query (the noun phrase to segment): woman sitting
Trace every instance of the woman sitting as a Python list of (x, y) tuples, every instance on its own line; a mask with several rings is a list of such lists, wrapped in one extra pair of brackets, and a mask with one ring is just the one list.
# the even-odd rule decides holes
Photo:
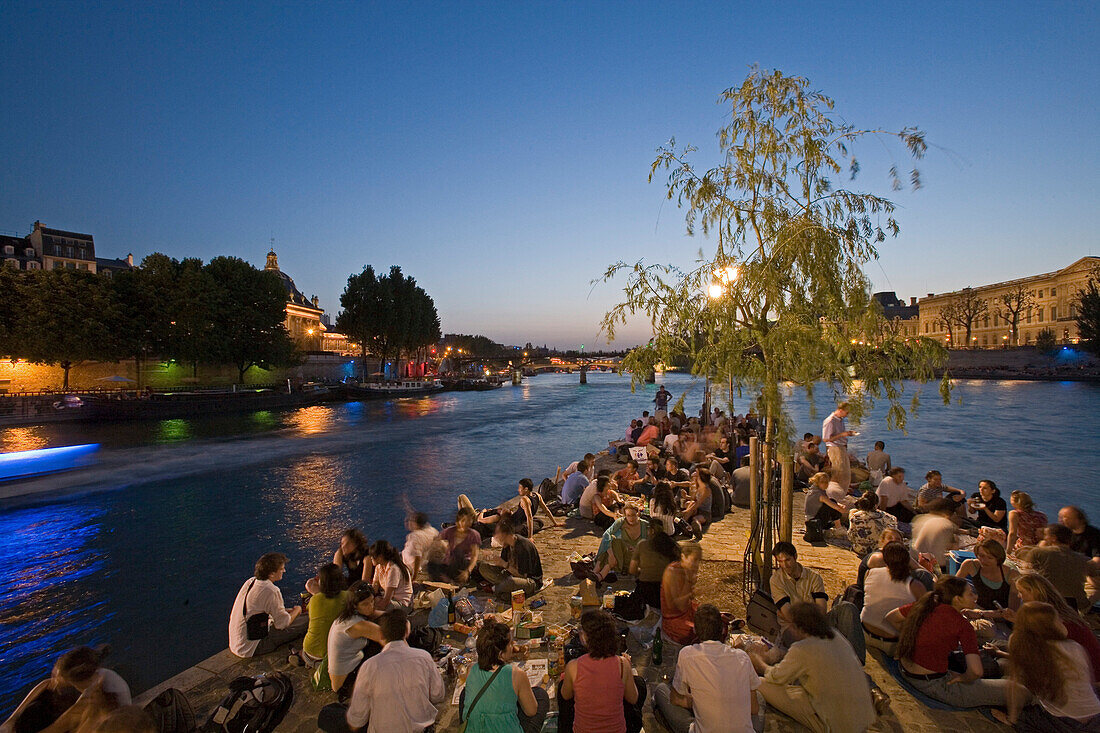
[[(1037, 574), (1029, 573), (1018, 576), (1015, 587), (1021, 602), (1039, 602), (1048, 604), (1054, 607), (1067, 631), (1069, 639), (1078, 643), (1084, 648), (1089, 659), (1094, 684), (1100, 681), (1100, 642), (1082, 616), (1067, 603), (1065, 599), (1049, 580)], [(1009, 609), (1005, 616), (1007, 620), (1013, 621), (1015, 617), (1013, 610)]]
[(459, 508), (467, 507), (476, 513), (473, 528), (483, 537), (492, 536), (496, 524), (502, 516), (510, 515), (517, 534), (529, 538), (545, 526), (544, 521), (536, 516), (539, 510), (543, 510), (553, 526), (558, 526), (558, 522), (541, 495), (533, 491), (533, 481), (526, 477), (518, 482), (517, 497), (503, 502), (496, 507), (478, 512), (465, 494), (460, 494), (458, 498)]
[(587, 733), (639, 733), (643, 722), (641, 713), (646, 690), (644, 681), (633, 674), (630, 656), (624, 653), (620, 655), (620, 639), (614, 619), (604, 610), (585, 612), (581, 619), (581, 640), (588, 652), (567, 664), (562, 679), (559, 697), (559, 731), (583, 731)]
[(65, 653), (55, 662), (51, 677), (38, 683), (17, 707), (9, 719), (0, 726), (0, 731), (8, 733), (75, 733), (80, 727), (85, 715), (96, 711), (105, 699), (113, 707), (131, 705), (131, 692), (125, 681), (114, 672), (100, 666), (110, 647), (101, 646), (94, 649), (82, 646)]
[(805, 515), (807, 519), (813, 519), (818, 521), (824, 530), (841, 526), (842, 518), (846, 516), (848, 511), (846, 507), (838, 502), (826, 492), (830, 483), (829, 473), (819, 472), (810, 478), (805, 500)]
[[(931, 592), (914, 603), (903, 606), (888, 613), (885, 620), (901, 631), (895, 655), (900, 659), (901, 670), (912, 686), (931, 698), (955, 707), (969, 708), (987, 706), (1005, 706), (1007, 698), (1007, 690), (1012, 683), (1004, 679), (983, 679), (983, 669), (976, 633), (962, 612), (974, 608), (977, 598), (973, 589), (964, 579), (948, 576), (939, 579)], [(966, 673), (957, 675), (948, 671), (949, 655), (961, 645), (965, 657)]]
[(308, 602), (308, 627), (300, 653), (294, 650), (290, 655), (289, 660), (292, 665), (304, 664), (309, 667), (315, 667), (325, 655), (330, 628), (345, 606), (347, 594), (344, 588), (344, 573), (337, 564), (326, 564), (319, 569), (316, 577), (307, 582), (307, 590), (313, 594)]
[(692, 485), (691, 492), (684, 497), (683, 519), (690, 523), (696, 541), (701, 539), (705, 528), (712, 520), (713, 490), (711, 484), (711, 476), (708, 470), (700, 467), (696, 469), (692, 475)]
[(698, 605), (694, 595), (702, 553), (701, 547), (694, 543), (686, 543), (681, 548), (681, 559), (667, 565), (662, 578), (660, 591), (661, 601), (660, 605), (662, 617), (661, 626), (664, 637), (678, 644), (685, 645), (694, 643), (695, 639), (693, 620), (695, 611)]
[(358, 581), (347, 590), (344, 606), (332, 624), (327, 639), (328, 670), (332, 687), (342, 701), (350, 697), (358, 669), (362, 662), (380, 651), (384, 642), (379, 627), (375, 621), (381, 614), (375, 610), (374, 590), (369, 583)]
[[(625, 573), (629, 571), (630, 564), (639, 543), (648, 537), (648, 526), (641, 521), (639, 509), (630, 503), (623, 507), (623, 516), (615, 520), (605, 531), (602, 537), (595, 560), (594, 580), (601, 582), (616, 571)], [(606, 582), (616, 582), (612, 578)]]
[(427, 566), (429, 577), (435, 581), (446, 581), (464, 585), (469, 579), (469, 575), (477, 565), (482, 537), (471, 528), (475, 515), (472, 509), (464, 507), (457, 511), (455, 524), (442, 530), (436, 541), (442, 545), (442, 557), (438, 556), (436, 552), (431, 552)]
[(656, 527), (652, 527), (649, 538), (639, 543), (629, 566), (629, 572), (637, 579), (633, 595), (644, 605), (658, 610), (661, 605), (661, 586), (664, 573), (669, 564), (681, 560), (681, 550), (673, 538)]
[(853, 550), (861, 558), (874, 551), (880, 547), (879, 538), (886, 529), (897, 529), (897, 518), (890, 514), (878, 509), (879, 499), (873, 491), (868, 491), (856, 501), (855, 507), (849, 512), (849, 526), (847, 534)]
[(964, 614), (971, 619), (1003, 619), (1005, 609), (1017, 605), (1015, 590), (1013, 584), (1019, 574), (1015, 569), (1005, 567), (1006, 554), (1004, 548), (998, 541), (990, 539), (978, 543), (975, 547), (976, 559), (969, 559), (963, 562), (956, 572), (956, 576), (968, 580), (976, 591), (978, 609)]
[[(857, 570), (857, 578), (856, 585), (860, 591), (864, 590), (866, 573), (872, 568), (885, 566), (881, 550), (890, 542), (906, 543), (903, 534), (896, 528), (885, 528), (879, 536), (879, 549), (863, 557)], [(923, 585), (926, 591), (931, 591), (935, 581), (935, 576), (920, 565), (918, 556), (910, 546), (906, 546), (910, 557), (910, 571), (914, 578)]]
[(370, 555), (374, 565), (374, 575), (372, 583), (375, 593), (380, 596), (377, 603), (381, 610), (386, 611), (401, 608), (407, 609), (411, 603), (413, 592), (411, 575), (402, 558), (400, 552), (385, 540), (378, 540), (370, 547)]
[(660, 523), (665, 533), (673, 537), (678, 529), (676, 524), (678, 508), (672, 485), (667, 481), (659, 481), (656, 485), (649, 506), (649, 510), (651, 521)]
[(910, 556), (907, 548), (901, 542), (890, 542), (881, 550), (885, 566), (869, 569), (865, 580), (864, 603), (860, 618), (864, 630), (866, 646), (878, 648), (892, 657), (898, 641), (898, 630), (886, 617), (890, 611), (913, 602), (927, 593), (927, 589), (912, 577), (910, 570)]
[(532, 687), (524, 670), (510, 663), (517, 651), (510, 628), (503, 623), (488, 620), (477, 633), (476, 645), (478, 664), (470, 669), (459, 703), (459, 719), (466, 724), (465, 733), (496, 733), (504, 731), (522, 731), (526, 733), (539, 733), (549, 710), (549, 697), (542, 687)]
[(1007, 504), (1001, 496), (999, 489), (993, 481), (987, 479), (979, 482), (979, 491), (974, 494), (968, 502), (968, 506), (971, 511), (976, 513), (975, 523), (979, 527), (991, 527), (1007, 531)]
[(591, 501), (590, 508), (593, 521), (598, 527), (605, 530), (611, 526), (618, 517), (618, 509), (622, 504), (617, 493), (610, 485), (610, 481), (604, 480), (608, 477), (601, 476), (597, 478), (597, 489)]
[(1046, 514), (1035, 509), (1033, 500), (1028, 493), (1021, 491), (1013, 491), (1010, 496), (1010, 501), (1013, 508), (1008, 514), (1008, 531), (1006, 547), (1013, 553), (1019, 548), (1027, 546), (1037, 546), (1042, 541), (1044, 530), (1049, 521)]
[(369, 543), (363, 534), (358, 529), (352, 528), (345, 531), (341, 538), (339, 547), (333, 558), (333, 563), (342, 568), (345, 574), (345, 587), (357, 581), (361, 580), (369, 582), (372, 572), (368, 555)]
[[(1055, 608), (1047, 603), (1027, 602), (1022, 605), (1015, 615), (1015, 626), (1009, 641), (1010, 677), (1018, 686), (1010, 687), (1008, 715), (993, 714), (999, 719), (1023, 733), (1078, 732), (1083, 731), (1100, 732), (1100, 704), (1088, 673), (1088, 659), (1083, 647), (1068, 638), (1067, 630)], [(1033, 704), (1025, 706), (1029, 692), (1033, 697)]]

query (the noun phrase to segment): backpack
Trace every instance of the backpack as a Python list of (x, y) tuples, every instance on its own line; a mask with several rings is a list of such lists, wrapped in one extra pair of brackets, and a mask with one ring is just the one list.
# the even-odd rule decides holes
[(194, 733), (196, 729), (196, 718), (193, 710), (186, 696), (179, 689), (170, 688), (165, 690), (146, 705), (144, 709), (154, 720), (158, 733)]
[(272, 733), (285, 717), (294, 700), (294, 690), (291, 680), (284, 674), (274, 671), (253, 677), (239, 677), (230, 682), (230, 690), (211, 713), (200, 733)]
[(409, 615), (410, 632), (406, 642), (410, 647), (422, 649), (433, 655), (437, 652), (442, 642), (443, 636), (442, 630), (431, 625), (430, 619), (433, 614), (439, 616), (437, 609), (442, 607), (442, 620), (446, 622), (447, 604), (447, 599), (443, 599), (430, 612), (426, 609), (419, 609)]
[(769, 593), (761, 589), (756, 589), (746, 608), (746, 620), (748, 626), (769, 639), (775, 639), (778, 635), (780, 628), (775, 604)]
[(560, 501), (560, 495), (558, 487), (552, 478), (544, 478), (536, 490), (536, 491), (548, 505), (551, 501)]
[(821, 543), (825, 541), (822, 523), (816, 519), (807, 519), (805, 522), (805, 531), (803, 539), (807, 544)]

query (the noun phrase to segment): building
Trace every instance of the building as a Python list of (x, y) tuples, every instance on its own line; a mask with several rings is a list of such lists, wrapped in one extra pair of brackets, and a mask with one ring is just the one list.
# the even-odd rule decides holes
[(0, 266), (21, 270), (33, 270), (41, 268), (41, 263), (34, 249), (25, 238), (6, 235), (0, 235)]
[[(1006, 319), (1002, 297), (1021, 290), (1030, 296), (1030, 305), (1020, 310), (1018, 326), (1018, 345), (1034, 344), (1039, 332), (1045, 328), (1051, 328), (1058, 343), (1077, 343), (1079, 339), (1076, 321), (1076, 301), (1078, 292), (1083, 289), (1091, 275), (1100, 272), (1100, 256), (1082, 258), (1060, 270), (948, 293), (930, 294), (919, 300), (920, 335), (937, 339), (950, 347), (991, 348), (1012, 345), (1011, 321)], [(972, 324), (970, 344), (964, 344), (965, 328), (947, 323), (943, 313), (946, 309), (969, 295), (984, 302), (988, 312)]]
[(872, 294), (872, 299), (881, 306), (884, 316), (895, 331), (895, 335), (902, 338), (914, 337), (918, 335), (920, 329), (919, 318), (920, 308), (915, 297), (910, 298), (910, 303), (907, 305), (897, 297), (895, 291), (885, 291)]
[(37, 220), (31, 233), (24, 237), (0, 235), (0, 265), (23, 270), (48, 269), (76, 269), (109, 275), (120, 270), (133, 268), (133, 256), (129, 253), (125, 259), (96, 258), (93, 235), (48, 228)]
[(298, 290), (292, 278), (279, 269), (276, 252), (272, 249), (267, 255), (264, 271), (275, 273), (280, 279), (287, 293), (286, 317), (286, 327), (291, 337), (302, 351), (323, 351), (324, 335), (327, 329), (323, 321), (324, 312), (318, 303), (318, 299), (315, 295), (310, 299)]

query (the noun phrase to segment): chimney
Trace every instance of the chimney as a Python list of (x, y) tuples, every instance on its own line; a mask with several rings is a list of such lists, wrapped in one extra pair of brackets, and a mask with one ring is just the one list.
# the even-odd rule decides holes
[(916, 306), (917, 304), (917, 299), (914, 295), (913, 297), (910, 297), (910, 305), (912, 306)]
[(133, 256), (132, 253), (128, 253), (126, 260), (128, 265), (132, 268), (134, 264)]
[(927, 293), (927, 297), (929, 298), (934, 297), (935, 294), (933, 293)]
[(311, 299), (312, 304), (315, 308), (319, 307), (319, 300), (318, 296), (314, 295), (313, 295)]

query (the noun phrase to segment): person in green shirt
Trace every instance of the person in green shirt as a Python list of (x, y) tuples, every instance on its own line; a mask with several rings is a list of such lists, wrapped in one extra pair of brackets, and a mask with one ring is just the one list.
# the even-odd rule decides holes
[(304, 664), (310, 667), (316, 666), (327, 653), (327, 641), (330, 628), (345, 606), (347, 593), (344, 589), (345, 580), (342, 569), (334, 563), (329, 563), (320, 568), (316, 577), (306, 583), (307, 590), (313, 594), (309, 601), (308, 608), (309, 623), (301, 651), (291, 653), (288, 661), (294, 665)]
[(501, 622), (486, 621), (478, 632), (476, 644), (479, 663), (470, 669), (460, 700), (460, 718), (467, 723), (465, 733), (536, 733), (541, 730), (549, 709), (548, 693), (540, 687), (532, 687), (524, 670), (510, 663), (516, 650), (509, 627)]

